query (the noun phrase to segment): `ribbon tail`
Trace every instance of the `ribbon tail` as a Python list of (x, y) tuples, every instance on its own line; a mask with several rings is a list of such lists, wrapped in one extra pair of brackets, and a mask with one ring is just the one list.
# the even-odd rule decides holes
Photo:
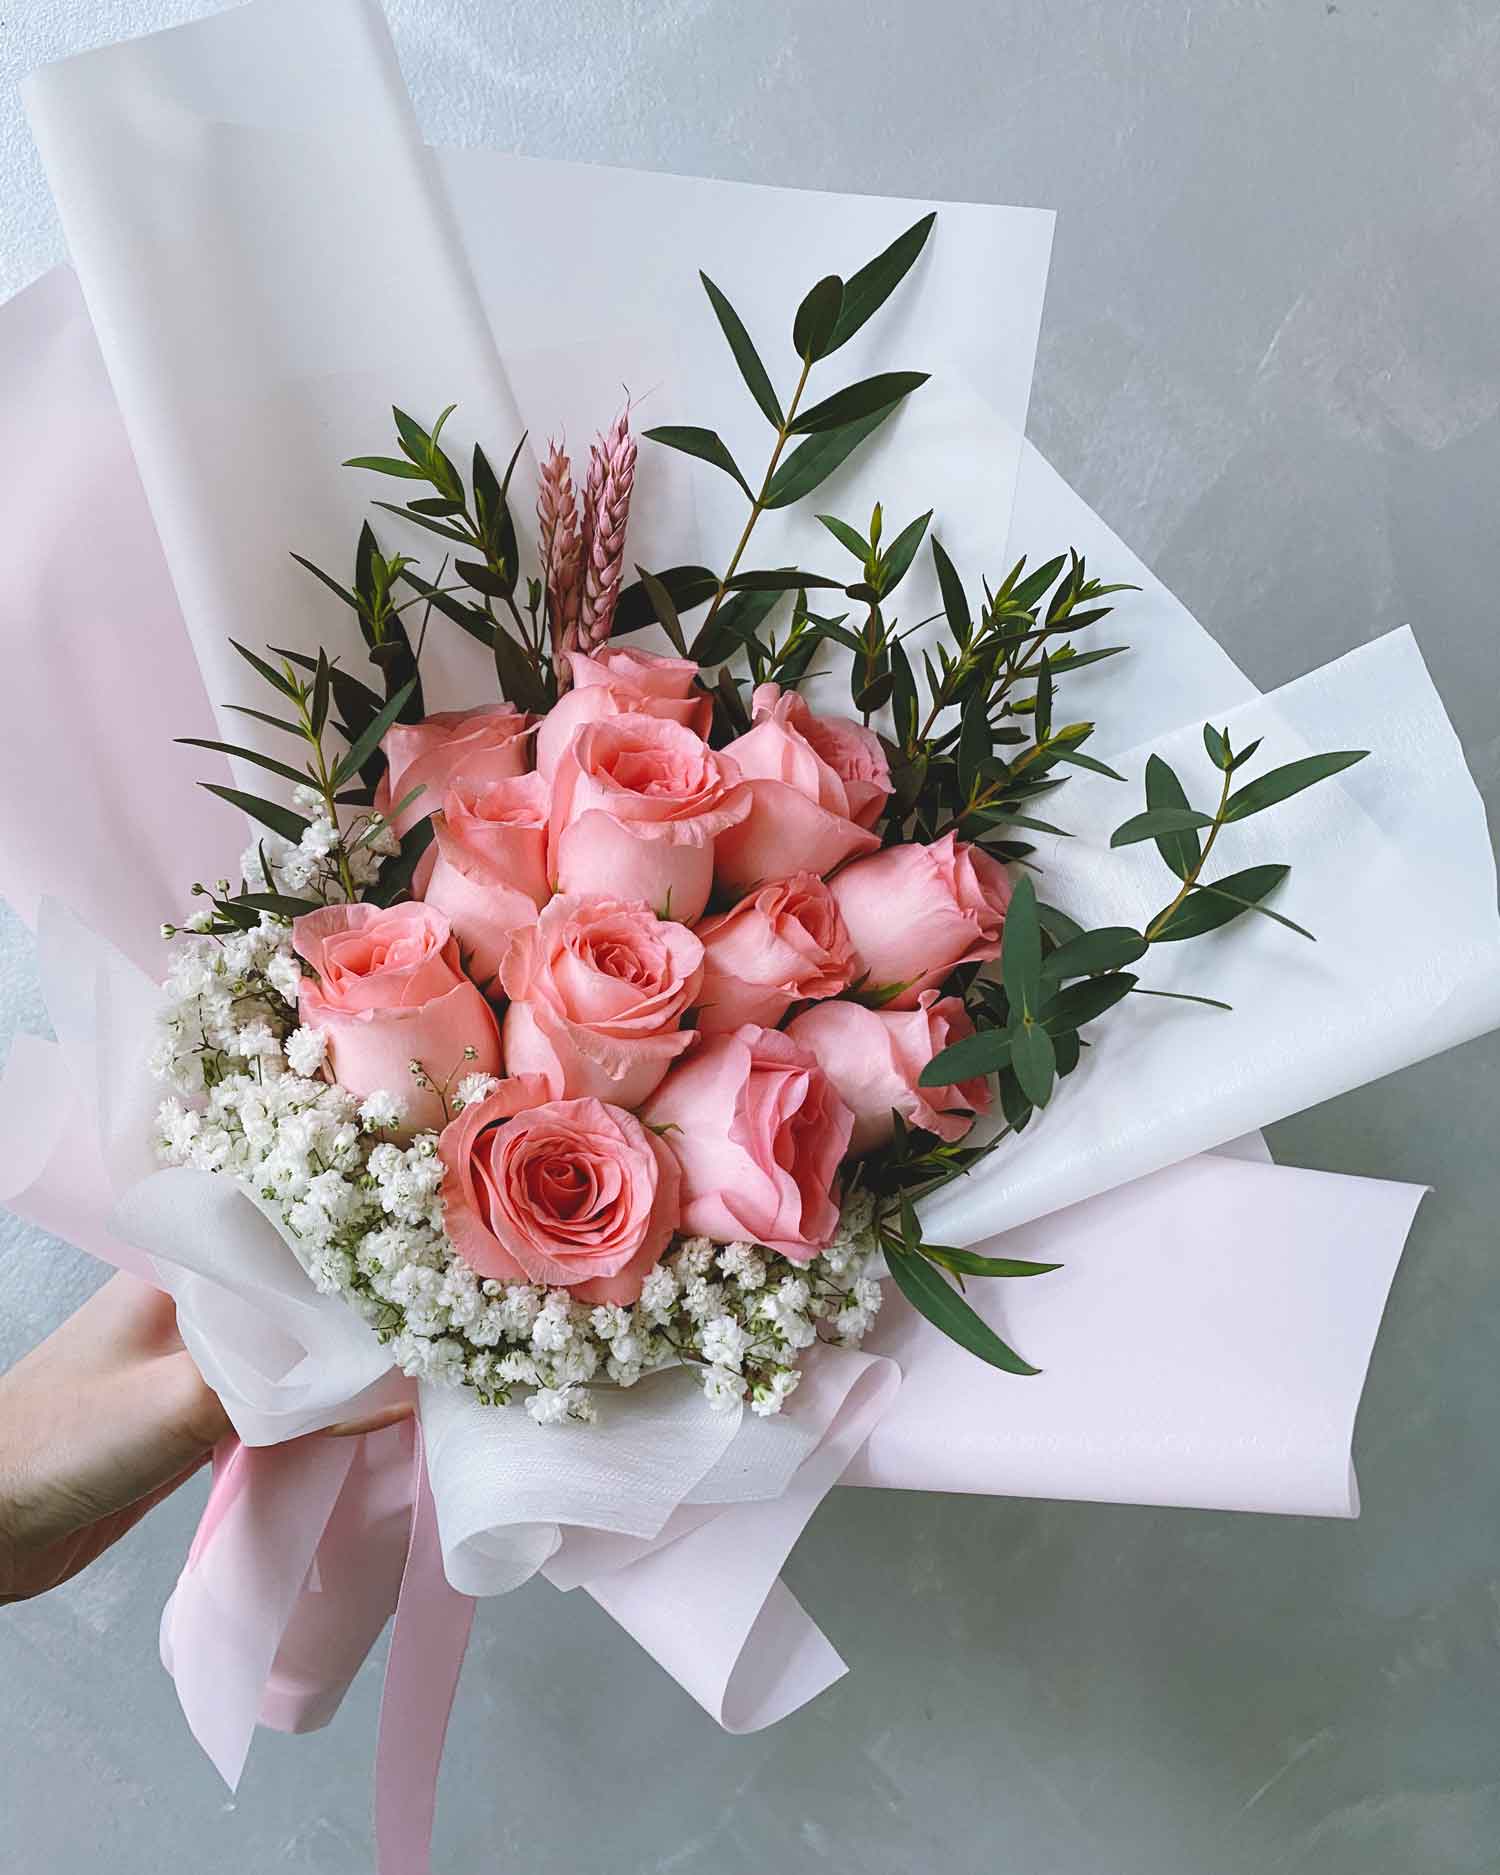
[(430, 1875), (437, 1784), (447, 1727), (472, 1626), (475, 1600), (452, 1589), (445, 1576), (434, 1502), (426, 1468), (422, 1433), (417, 1425), (413, 1453), (413, 1509), (408, 1550), (396, 1610), (382, 1698), (376, 1764), (375, 1822), (378, 1875)]

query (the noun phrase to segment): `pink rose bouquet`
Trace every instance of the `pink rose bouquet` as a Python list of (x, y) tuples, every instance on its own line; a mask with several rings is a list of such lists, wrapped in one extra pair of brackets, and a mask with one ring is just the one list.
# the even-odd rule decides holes
[[(820, 517), (858, 567), (842, 577), (741, 564), (760, 514), (810, 490), (923, 379), (897, 372), (778, 415), (776, 448), (752, 514), (725, 574), (685, 565), (623, 582), (626, 525), (642, 476), (627, 409), (594, 445), (580, 486), (559, 443), (539, 470), (537, 574), (522, 587), (507, 490), (478, 448), (469, 484), (432, 430), (397, 412), (399, 458), (358, 458), (355, 465), (430, 486), (400, 510), (411, 524), (466, 543), (442, 582), (362, 535), (354, 605), (381, 681), (369, 686), (327, 654), (275, 664), (245, 650), (309, 752), (292, 807), (235, 793), (266, 829), (237, 894), (222, 887), (192, 929), (166, 1069), (179, 1087), (208, 1090), (213, 1122), (170, 1102), (161, 1125), (168, 1159), (232, 1170), (278, 1224), (319, 1287), (346, 1296), (409, 1374), (465, 1387), (489, 1405), (520, 1397), (541, 1424), (593, 1417), (592, 1390), (687, 1364), (714, 1407), (780, 1411), (820, 1341), (856, 1345), (874, 1320), (885, 1274), (934, 1325), (998, 1368), (1031, 1372), (949, 1279), (1034, 1271), (925, 1241), (920, 1202), (1031, 1124), (1083, 1060), (1084, 1032), (1137, 987), (1130, 967), (1148, 952), (1258, 910), (1286, 869), (1260, 866), (1212, 883), (1203, 863), (1231, 824), (1357, 758), (1313, 757), (1236, 786), (1252, 752), (1204, 730), (1223, 793), (1215, 812), (1196, 810), (1166, 765), (1147, 770), (1147, 808), (1117, 829), (1116, 844), (1154, 840), (1173, 880), (1167, 904), (1139, 928), (1084, 929), (1038, 897), (1024, 838), (1093, 728), (1053, 722), (1055, 692), (1076, 657), (1067, 634), (1106, 615), (1105, 588), (1072, 556), (983, 585), (979, 607), (921, 515), (887, 541), (879, 506), (866, 525)], [(402, 613), (418, 600), (490, 647), (502, 696), (431, 712)], [(921, 647), (895, 617), (896, 594), (925, 542), (942, 600), (943, 631)], [(797, 314), (802, 379), (840, 343), (841, 283), (825, 279)], [(927, 236), (920, 223), (858, 287), (859, 324), (897, 284)], [(848, 710), (803, 693), (825, 653), (846, 662)], [(670, 427), (651, 440), (733, 468), (714, 433)], [(219, 938), (253, 932), (254, 960), (226, 979)], [(851, 611), (823, 617), (809, 595), (840, 587)]]

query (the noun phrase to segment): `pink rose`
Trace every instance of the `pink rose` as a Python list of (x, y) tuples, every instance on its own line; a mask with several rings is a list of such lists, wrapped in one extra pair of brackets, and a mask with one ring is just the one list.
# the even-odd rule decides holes
[(774, 1028), (795, 1001), (833, 996), (848, 986), (856, 973), (848, 933), (827, 885), (815, 873), (802, 872), (749, 895), (731, 910), (697, 927), (704, 951), (703, 987), (698, 1025), (700, 1032), (713, 1033), (736, 1029), (747, 1023)]
[(825, 1001), (797, 1015), (785, 1031), (813, 1054), (855, 1116), (850, 1151), (863, 1154), (887, 1143), (894, 1133), (893, 1109), (910, 1125), (950, 1142), (961, 1138), (990, 1103), (989, 1085), (983, 1076), (949, 1086), (924, 1089), (917, 1085), (920, 1074), (941, 1050), (975, 1031), (960, 999), (924, 991), (917, 1008), (872, 1010), (852, 1001)]
[(692, 660), (667, 657), (607, 643), (591, 655), (574, 649), (565, 653), (571, 668), (572, 686), (543, 719), (538, 732), (536, 756), (538, 770), (550, 778), (573, 735), (584, 723), (623, 713), (643, 714), (677, 721), (706, 737), (712, 714), (712, 701), (697, 684), (699, 666)]
[(447, 1117), (440, 1092), (418, 1084), (409, 1068), (415, 1059), (438, 1089), (465, 1072), (498, 1073), (501, 1056), (495, 1017), (480, 993), (463, 974), (447, 917), (425, 904), (409, 903), (386, 909), (366, 904), (328, 906), (293, 920), (293, 948), (317, 975), (303, 980), (298, 1001), (300, 1022), (327, 1035), (329, 1065), (337, 1082), (359, 1098), (386, 1091), (401, 1104), (405, 1132), (441, 1128)]
[(960, 964), (997, 957), (1011, 886), (1002, 865), (980, 849), (959, 841), (951, 833), (930, 845), (900, 844), (854, 862), (829, 883), (850, 935), (858, 961), (872, 988), (906, 985), (889, 1008), (916, 1009), (923, 991), (936, 986)]
[(645, 902), (662, 915), (689, 924), (701, 915), (711, 890), (716, 839), (750, 812), (750, 802), (734, 764), (681, 724), (641, 714), (626, 713), (584, 725), (559, 760), (554, 777), (549, 855), (553, 878), (559, 891)]
[(765, 682), (753, 692), (753, 727), (725, 748), (750, 788), (753, 804), (749, 815), (718, 844), (715, 867), (721, 880), (740, 890), (801, 870), (827, 876), (851, 856), (875, 851), (881, 842), (870, 829), (891, 789), (886, 758), (876, 735), (849, 719), (815, 716), (801, 696)]
[(838, 1225), (837, 1174), (850, 1140), (854, 1117), (810, 1052), (778, 1031), (747, 1025), (734, 1033), (705, 1037), (689, 1057), (672, 1070), (641, 1113), (651, 1127), (671, 1127), (667, 1137), (682, 1171), (681, 1231), (723, 1242), (752, 1240), (804, 1263), (829, 1243)]
[(673, 1061), (697, 1039), (679, 1025), (702, 985), (703, 946), (684, 925), (657, 919), (647, 906), (600, 897), (560, 896), (552, 899), (534, 924), (513, 934), (500, 976), (510, 1002), (502, 1031), (507, 1072), (545, 1076), (553, 1099), (592, 1096), (626, 1108), (638, 1107), (657, 1086)]
[(583, 1302), (633, 1304), (676, 1229), (680, 1178), (673, 1154), (630, 1113), (591, 1098), (548, 1102), (542, 1080), (523, 1076), (503, 1082), (488, 1098), (467, 1107), (441, 1134), (438, 1150), (444, 1167), (442, 1190), (445, 1228), (460, 1255), (484, 1278), (568, 1288)]
[(533, 720), (506, 702), (471, 710), (438, 712), (415, 724), (396, 723), (380, 743), (388, 765), (376, 791), (376, 809), (386, 813), (419, 785), (424, 790), (393, 821), (397, 832), (403, 834), (438, 808), (450, 782), (461, 775), (475, 773), (488, 780), (524, 773), (530, 765), (528, 740)]
[(433, 819), (435, 860), (420, 894), (425, 902), (447, 914), (471, 975), (488, 985), (499, 969), (511, 931), (532, 922), (550, 897), (546, 861), (549, 790), (540, 775), (530, 772), (488, 782), (462, 776), (449, 786)]

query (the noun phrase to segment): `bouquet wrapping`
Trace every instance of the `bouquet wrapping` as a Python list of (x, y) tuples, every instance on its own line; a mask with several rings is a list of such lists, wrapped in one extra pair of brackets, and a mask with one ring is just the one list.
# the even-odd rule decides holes
[[(17, 542), (5, 610), (16, 760), (0, 816), (4, 892), (36, 926), (54, 1042), (19, 1042), (0, 1085), (9, 1150), (3, 1198), (25, 1217), (171, 1290), (188, 1344), (240, 1435), (217, 1453), (210, 1502), (163, 1622), (162, 1652), (196, 1736), (233, 1784), (258, 1721), (294, 1731), (322, 1724), (394, 1611), (376, 1795), (383, 1869), (425, 1867), (440, 1744), (474, 1604), (536, 1574), (595, 1597), (729, 1730), (769, 1725), (827, 1685), (844, 1666), (778, 1578), (783, 1560), (834, 1483), (1354, 1515), (1353, 1416), (1418, 1189), (1272, 1165), (1254, 1130), (1500, 1022), (1495, 871), (1481, 807), (1410, 632), (1388, 634), (1264, 697), (1023, 437), (1052, 225), (1045, 212), (949, 204), (908, 291), (847, 345), (853, 370), (918, 355), (933, 373), (878, 450), (851, 456), (830, 485), (841, 511), (913, 512), (940, 489), (944, 543), (962, 565), (1063, 542), (1140, 591), (1129, 603), (1130, 656), (1069, 677), (1069, 710), (1101, 720), (1093, 748), (1137, 794), (1153, 754), (1195, 781), (1212, 772), (1198, 724), (1291, 761), (1324, 747), (1371, 750), (1370, 759), (1241, 831), (1247, 863), (1291, 853), (1307, 946), (1260, 920), (1210, 943), (1221, 1012), (1127, 1002), (1036, 1128), (925, 1201), (921, 1227), (933, 1241), (1061, 1267), (1040, 1281), (972, 1287), (971, 1304), (1045, 1371), (1025, 1381), (980, 1365), (894, 1296), (860, 1346), (819, 1348), (783, 1413), (711, 1412), (682, 1368), (648, 1375), (586, 1426), (549, 1429), (423, 1378), (416, 1421), (347, 1442), (303, 1437), (413, 1387), (344, 1300), (312, 1285), (269, 1211), (211, 1172), (158, 1166), (152, 1152), (162, 913), (245, 844), (235, 808), (192, 787), (203, 761), (173, 736), (243, 742), (260, 693), (230, 639), (313, 657), (343, 625), (286, 550), (340, 565), (369, 492), (331, 469), (358, 439), (385, 434), (390, 399), (429, 412), (461, 392), (448, 442), (588, 434), (624, 384), (668, 427), (711, 409), (736, 457), (754, 448), (729, 409), (721, 336), (678, 257), (727, 282), (751, 331), (771, 331), (822, 256), (851, 268), (909, 222), (912, 206), (423, 147), (378, 10), (357, 0), (257, 0), (238, 11), (38, 73), (28, 98), (78, 272), (48, 277), (5, 308), (0, 429), (27, 475), (9, 491)], [(1067, 783), (1069, 837), (1036, 835), (1048, 895), (1089, 925), (1143, 927), (1161, 897), (1152, 843), (1110, 850), (1125, 787), (1086, 769)], [(693, 563), (739, 529), (734, 486), (663, 450), (639, 461), (629, 554), (645, 568)], [(431, 632), (421, 658), (427, 710), (465, 710), (494, 688), (488, 652), (458, 631)], [(792, 506), (767, 519), (775, 556), (801, 567), (827, 544), (815, 519)], [(1152, 952), (1152, 989), (1191, 992), (1186, 946)], [(910, 571), (912, 616), (941, 609), (937, 576), (924, 561)], [(89, 553), (72, 552), (61, 516), (95, 516)], [(805, 686), (813, 707), (837, 709), (838, 672)], [(231, 756), (224, 783), (255, 788), (255, 764)], [(517, 503), (518, 548), (535, 554), (534, 523)]]

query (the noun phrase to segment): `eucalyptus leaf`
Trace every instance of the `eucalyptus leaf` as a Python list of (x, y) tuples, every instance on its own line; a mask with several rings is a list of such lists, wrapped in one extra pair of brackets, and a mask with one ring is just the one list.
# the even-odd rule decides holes
[(961, 649), (967, 647), (972, 635), (972, 618), (961, 579), (949, 556), (935, 535), (931, 542), (932, 555), (937, 574), (946, 619), (955, 640)]
[(791, 434), (808, 435), (838, 428), (873, 414), (902, 399), (928, 381), (930, 374), (923, 372), (899, 371), (878, 374), (842, 389), (798, 416), (791, 426)]
[(905, 576), (919, 548), (934, 511), (930, 510), (916, 518), (903, 529), (882, 556), (881, 575), (881, 597), (888, 597)]
[(706, 274), (700, 271), (700, 278), (747, 387), (761, 410), (773, 427), (780, 428), (784, 420), (780, 404), (771, 381), (741, 320), (729, 300)]
[(797, 355), (807, 363), (814, 362), (825, 354), (830, 345), (842, 309), (844, 286), (838, 275), (829, 275), (817, 282), (799, 305), (793, 328), (793, 345)]
[(1187, 807), (1162, 807), (1148, 810), (1125, 821), (1111, 835), (1110, 846), (1116, 848), (1150, 839), (1156, 840), (1163, 834), (1177, 834), (1213, 825), (1212, 817)]
[(1034, 886), (1029, 876), (1023, 873), (1013, 889), (1002, 931), (1001, 978), (1012, 1010), (1017, 1018), (1035, 1015), (1039, 1006), (1041, 983), (1041, 927), (1037, 912)]
[(854, 274), (844, 286), (840, 313), (827, 349), (830, 353), (845, 344), (882, 305), (909, 270), (923, 249), (936, 219), (935, 211), (924, 215), (877, 256)]
[(789, 505), (815, 490), (899, 407), (900, 399), (852, 423), (808, 437), (781, 463), (770, 483), (763, 506), (772, 511)]
[(982, 1076), (1009, 1064), (1011, 1052), (1010, 1043), (1005, 1033), (997, 1029), (987, 1029), (962, 1038), (938, 1053), (921, 1072), (918, 1084), (922, 1087), (948, 1086)]
[[(1147, 805), (1149, 809), (1190, 809), (1189, 800), (1175, 771), (1159, 756), (1152, 754), (1147, 761), (1144, 778)], [(1166, 865), (1180, 878), (1185, 878), (1198, 861), (1201, 853), (1201, 843), (1195, 828), (1163, 834), (1156, 841), (1157, 849)]]
[(415, 689), (416, 680), (412, 679), (396, 691), (378, 714), (366, 726), (339, 762), (332, 779), (335, 788), (342, 786), (360, 771), (365, 762), (373, 755), (387, 732), (399, 718), (400, 712)]
[(1342, 751), (1310, 756), (1274, 769), (1256, 778), (1230, 796), (1224, 811), (1224, 821), (1229, 822), (1240, 820), (1275, 805), (1365, 759), (1369, 751)]
[(1047, 956), (1042, 967), (1043, 977), (1059, 980), (1116, 971), (1140, 959), (1149, 949), (1146, 939), (1137, 931), (1128, 927), (1102, 927), (1082, 933), (1061, 944)]
[(643, 433), (647, 439), (709, 463), (729, 475), (738, 485), (749, 500), (754, 501), (753, 492), (726, 445), (715, 431), (697, 426), (658, 426)]
[[(680, 565), (664, 569), (655, 575), (656, 580), (667, 593), (678, 616), (712, 599), (719, 590), (719, 578), (710, 568), (693, 565)], [(616, 608), (612, 636), (619, 637), (658, 622), (658, 616), (644, 585), (639, 580), (622, 589)]]
[(911, 1305), (951, 1340), (996, 1368), (1018, 1376), (1031, 1376), (1041, 1371), (1023, 1360), (983, 1320), (928, 1260), (904, 1247), (888, 1246), (885, 1253), (892, 1278)]
[(1038, 1108), (1045, 1107), (1050, 1098), (1055, 1078), (1056, 1063), (1052, 1036), (1041, 1023), (1018, 1021), (1008, 1031), (1011, 1042), (1011, 1069), (1028, 1100)]

